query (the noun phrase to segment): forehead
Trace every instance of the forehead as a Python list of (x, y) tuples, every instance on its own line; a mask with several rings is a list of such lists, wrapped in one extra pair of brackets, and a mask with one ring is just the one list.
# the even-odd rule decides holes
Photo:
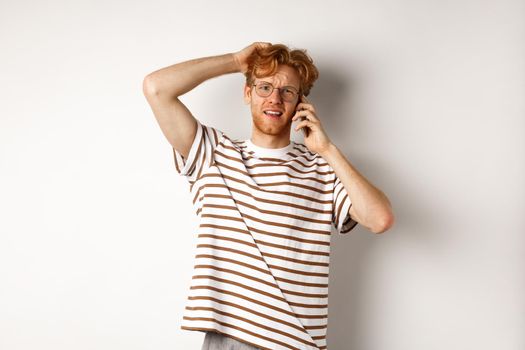
[(274, 75), (259, 78), (258, 81), (264, 81), (269, 82), (273, 85), (278, 87), (281, 86), (292, 86), (298, 88), (300, 87), (300, 77), (297, 71), (293, 68), (289, 66), (285, 65), (280, 65)]

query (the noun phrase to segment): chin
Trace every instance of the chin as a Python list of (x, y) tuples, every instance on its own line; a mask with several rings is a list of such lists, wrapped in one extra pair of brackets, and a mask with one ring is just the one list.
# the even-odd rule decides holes
[(273, 125), (264, 120), (259, 120), (254, 118), (253, 122), (257, 130), (264, 134), (277, 136), (287, 132), (289, 133), (290, 128), (290, 124), (283, 124), (273, 123)]

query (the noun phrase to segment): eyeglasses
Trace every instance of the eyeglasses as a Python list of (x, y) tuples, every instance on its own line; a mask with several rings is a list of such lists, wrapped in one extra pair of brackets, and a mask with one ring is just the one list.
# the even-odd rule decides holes
[(271, 83), (265, 82), (259, 82), (255, 84), (251, 84), (256, 87), (255, 88), (256, 93), (261, 97), (267, 97), (272, 94), (274, 89), (278, 90), (283, 100), (287, 102), (291, 102), (295, 100), (299, 93), (295, 88), (287, 86), (280, 88), (275, 88)]

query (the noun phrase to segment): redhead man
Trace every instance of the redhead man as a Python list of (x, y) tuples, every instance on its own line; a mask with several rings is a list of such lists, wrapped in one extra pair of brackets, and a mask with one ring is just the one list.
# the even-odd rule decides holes
[[(188, 180), (195, 210), (199, 220), (194, 270), (181, 328), (206, 332), (202, 350), (234, 349), (326, 349), (330, 241), (332, 224), (341, 235), (352, 230), (358, 223), (373, 233), (381, 233), (393, 226), (394, 218), (388, 198), (356, 169), (329, 138), (312, 103), (306, 98), (319, 74), (317, 69), (305, 50), (291, 49), (284, 45), (258, 42), (234, 53), (191, 60), (163, 68), (145, 76), (143, 91), (163, 133), (172, 146), (176, 171)], [(201, 123), (178, 98), (205, 81), (229, 73), (245, 74), (244, 100), (251, 108), (252, 132), (250, 139), (232, 139), (224, 132), (212, 126)], [(304, 143), (290, 141), (293, 122), (295, 132), (303, 131)], [(194, 233), (176, 232), (182, 236)]]

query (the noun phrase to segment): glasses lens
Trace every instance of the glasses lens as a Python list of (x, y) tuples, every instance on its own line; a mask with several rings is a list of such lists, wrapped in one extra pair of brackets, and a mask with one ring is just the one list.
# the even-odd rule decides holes
[(265, 97), (270, 96), (273, 90), (273, 86), (271, 84), (267, 83), (258, 83), (256, 86), (256, 91), (261, 97)]
[(289, 102), (289, 101), (293, 101), (297, 95), (297, 93), (293, 90), (289, 88), (285, 88), (282, 90), (282, 95), (283, 99)]

